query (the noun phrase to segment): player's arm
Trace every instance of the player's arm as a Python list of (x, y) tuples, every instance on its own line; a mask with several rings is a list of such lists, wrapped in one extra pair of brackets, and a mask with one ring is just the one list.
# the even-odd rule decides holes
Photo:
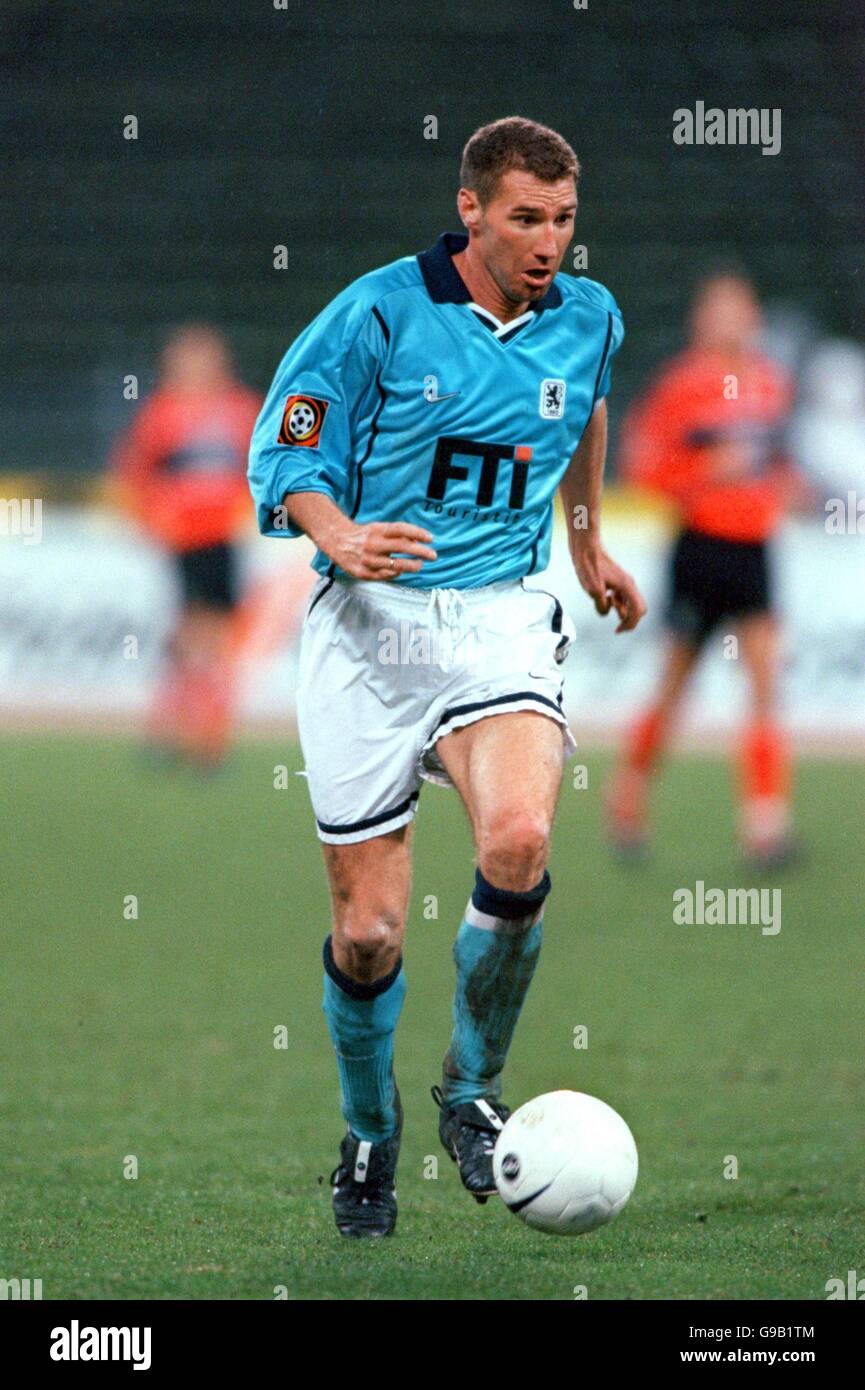
[(319, 549), (341, 569), (355, 578), (366, 580), (389, 580), (402, 573), (416, 573), (421, 569), (424, 559), (434, 560), (437, 554), (430, 546), (431, 534), (423, 528), (403, 522), (358, 524), (345, 515), (333, 500), (322, 494), (298, 492), (285, 494), (283, 505), (295, 527), (310, 537)]
[(569, 548), (575, 571), (582, 587), (593, 600), (598, 613), (603, 615), (615, 608), (620, 620), (616, 632), (633, 630), (646, 612), (646, 605), (633, 578), (611, 559), (603, 547), (600, 534), (600, 513), (607, 442), (607, 402), (602, 398), (596, 406), (560, 485), (560, 491), (567, 521)]
[(388, 348), (380, 317), (350, 290), (337, 297), (299, 336), (279, 366), (252, 435), (248, 475), (261, 531), (267, 535), (295, 537), (305, 533), (341, 570), (357, 579), (385, 580), (420, 570), (424, 561), (436, 559), (428, 530), (399, 521), (359, 524), (347, 516), (356, 484), (351, 465), (356, 420), (374, 411), (378, 397), (376, 383)]

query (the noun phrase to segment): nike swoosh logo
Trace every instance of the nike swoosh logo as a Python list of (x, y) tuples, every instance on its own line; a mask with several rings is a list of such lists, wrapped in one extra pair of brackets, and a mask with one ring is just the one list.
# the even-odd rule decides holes
[(506, 1203), (510, 1211), (514, 1213), (518, 1213), (534, 1201), (552, 1186), (552, 1180), (529, 1196), (514, 1203)]
[(453, 392), (432, 396), (425, 396), (426, 403), (438, 403), (436, 402), (459, 396), (462, 392), (457, 391)]

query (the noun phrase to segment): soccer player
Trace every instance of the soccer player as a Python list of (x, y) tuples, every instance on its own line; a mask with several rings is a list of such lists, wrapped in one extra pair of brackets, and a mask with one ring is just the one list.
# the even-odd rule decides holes
[(726, 273), (708, 277), (697, 288), (690, 315), (690, 346), (662, 369), (655, 383), (626, 417), (622, 438), (623, 474), (674, 501), (682, 524), (672, 554), (670, 592), (666, 618), (669, 635), (665, 664), (656, 696), (628, 733), (620, 765), (608, 790), (607, 811), (612, 843), (623, 857), (641, 857), (647, 846), (648, 793), (684, 693), (709, 636), (734, 630), (749, 683), (750, 713), (740, 744), (741, 831), (746, 858), (758, 869), (782, 864), (794, 855), (789, 802), (789, 756), (778, 718), (779, 624), (773, 608), (768, 547), (787, 507), (801, 498), (802, 482), (783, 452), (783, 431), (791, 404), (791, 384), (785, 372), (756, 348), (761, 312), (752, 284), (740, 276)]
[(466, 233), (441, 235), (433, 247), (365, 275), (345, 289), (293, 343), (279, 367), (253, 435), (249, 476), (264, 534), (312, 537), (318, 576), (302, 634), (298, 699), (299, 733), (332, 896), (333, 928), (324, 945), (324, 1012), (336, 1052), (346, 1130), (332, 1183), (336, 1226), (346, 1236), (388, 1236), (397, 1220), (394, 1183), (403, 1112), (393, 1073), (394, 1035), (405, 992), (402, 945), (409, 894), (411, 828), (423, 780), (455, 786), (467, 809), (476, 848), (476, 880), (455, 941), (456, 983), (453, 1030), (436, 1099), (441, 1139), (468, 1190), (481, 1202), (495, 1191), (490, 1154), (509, 1109), (500, 1100), (500, 1074), (540, 952), (550, 833), (565, 757), (575, 748), (562, 709), (562, 662), (575, 632), (556, 597), (523, 581), (549, 564), (554, 493), (561, 486), (575, 571), (600, 614), (616, 609), (619, 632), (633, 629), (646, 609), (633, 581), (605, 552), (598, 532), (611, 362), (624, 334), (617, 303), (601, 284), (558, 273), (575, 224), (578, 161), (562, 136), (528, 120), (510, 117), (477, 130), (464, 149), (457, 206)]
[(167, 661), (148, 720), (148, 738), (162, 753), (180, 757), (208, 770), (217, 766), (224, 754), (233, 714), (232, 616), (239, 597), (234, 540), (248, 513), (249, 497), (245, 474), (250, 436), (261, 405), (261, 397), (235, 378), (226, 343), (216, 330), (204, 325), (189, 325), (173, 335), (163, 350), (159, 387), (143, 402), (132, 424), (115, 449), (112, 462), (126, 504), (152, 539), (172, 556), (180, 592), (180, 614), (168, 646)]

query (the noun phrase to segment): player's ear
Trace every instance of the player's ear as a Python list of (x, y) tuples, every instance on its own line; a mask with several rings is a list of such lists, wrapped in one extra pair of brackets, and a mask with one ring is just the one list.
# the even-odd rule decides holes
[(459, 215), (465, 227), (470, 230), (477, 227), (482, 215), (480, 203), (476, 193), (472, 190), (461, 187), (458, 193), (457, 204)]

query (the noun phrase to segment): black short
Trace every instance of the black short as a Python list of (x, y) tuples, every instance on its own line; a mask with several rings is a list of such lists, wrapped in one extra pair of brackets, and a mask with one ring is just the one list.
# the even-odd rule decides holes
[(732, 541), (685, 529), (680, 535), (672, 552), (670, 594), (666, 617), (668, 626), (675, 635), (701, 644), (721, 621), (750, 614), (768, 612), (772, 609), (772, 590), (767, 543)]
[(236, 553), (230, 544), (218, 544), (178, 553), (176, 557), (183, 605), (195, 604), (224, 611), (232, 609), (237, 603)]

